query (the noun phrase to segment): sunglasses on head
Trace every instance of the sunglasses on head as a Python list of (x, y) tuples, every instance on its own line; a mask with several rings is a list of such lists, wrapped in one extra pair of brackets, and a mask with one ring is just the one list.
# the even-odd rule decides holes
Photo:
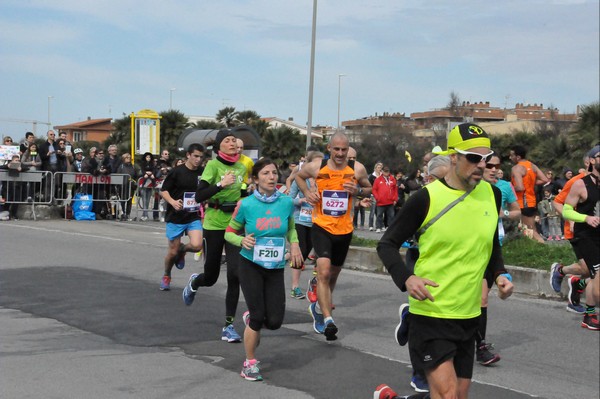
[(468, 162), (475, 164), (477, 164), (483, 161), (487, 163), (492, 157), (494, 153), (492, 150), (490, 153), (484, 155), (477, 153), (466, 151), (461, 150), (454, 148), (454, 150), (458, 153), (462, 155), (464, 155)]

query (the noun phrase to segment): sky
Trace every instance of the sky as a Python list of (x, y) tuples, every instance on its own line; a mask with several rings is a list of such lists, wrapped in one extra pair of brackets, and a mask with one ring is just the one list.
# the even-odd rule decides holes
[[(63, 125), (91, 118), (118, 118), (146, 108), (161, 112), (171, 107), (189, 115), (212, 116), (225, 106), (254, 111), (264, 117), (292, 118), (302, 126), (308, 122), (310, 61), (313, 8), (312, 0), (170, 0), (1, 0), (0, 5), (0, 135), (19, 139), (34, 127), (31, 121)], [(541, 104), (558, 108), (562, 113), (574, 113), (578, 106), (600, 100), (599, 27), (599, 0), (319, 0), (317, 10), (312, 125), (337, 125), (339, 101), (340, 120), (357, 119), (386, 112), (412, 113), (446, 107), (453, 91), (465, 102), (489, 101), (491, 106), (512, 108), (517, 103)], [(39, 123), (36, 135), (44, 135), (48, 127)]]

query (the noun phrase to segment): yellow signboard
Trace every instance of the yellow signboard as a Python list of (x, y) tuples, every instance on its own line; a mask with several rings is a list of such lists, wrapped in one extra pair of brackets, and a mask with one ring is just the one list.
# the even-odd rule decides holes
[(143, 109), (136, 113), (130, 114), (131, 122), (131, 142), (133, 143), (132, 148), (132, 163), (136, 154), (140, 155), (149, 152), (154, 155), (160, 154), (160, 115), (154, 111), (149, 109)]

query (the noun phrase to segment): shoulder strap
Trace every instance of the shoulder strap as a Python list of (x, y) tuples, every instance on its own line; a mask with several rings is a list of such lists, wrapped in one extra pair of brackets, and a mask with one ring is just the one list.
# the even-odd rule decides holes
[(458, 198), (450, 203), (424, 226), (420, 229), (417, 231), (418, 236), (424, 234), (426, 230), (445, 214), (452, 208), (456, 205), (464, 200), (472, 191), (473, 190), (468, 190), (470, 191), (467, 191), (462, 195)]

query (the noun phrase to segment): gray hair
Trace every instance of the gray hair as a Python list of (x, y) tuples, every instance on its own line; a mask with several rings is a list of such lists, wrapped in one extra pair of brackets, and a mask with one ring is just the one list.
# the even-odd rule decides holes
[[(445, 167), (446, 169), (445, 173), (447, 173), (447, 169), (450, 165), (451, 164), (449, 156), (441, 155), (436, 155), (438, 156), (434, 156), (428, 163), (427, 166), (428, 174), (431, 175), (436, 175), (435, 171), (441, 167)], [(437, 175), (439, 176), (437, 177), (443, 177), (441, 176)]]

